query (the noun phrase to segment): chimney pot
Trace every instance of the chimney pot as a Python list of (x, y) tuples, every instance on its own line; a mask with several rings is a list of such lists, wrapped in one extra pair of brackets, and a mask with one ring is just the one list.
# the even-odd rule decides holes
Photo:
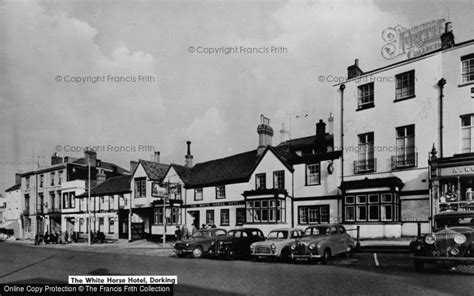
[(160, 163), (160, 151), (155, 151), (154, 154), (154, 162)]
[(191, 141), (188, 141), (186, 142), (187, 146), (187, 154), (185, 156), (185, 166), (189, 168), (192, 168), (193, 166), (193, 155), (191, 155), (191, 151), (190, 144), (191, 146)]

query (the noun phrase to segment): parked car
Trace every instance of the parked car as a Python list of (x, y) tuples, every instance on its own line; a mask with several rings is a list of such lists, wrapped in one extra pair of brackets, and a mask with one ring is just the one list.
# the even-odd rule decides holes
[(433, 263), (442, 264), (452, 268), (461, 265), (474, 265), (474, 211), (455, 211), (453, 212), (444, 212), (434, 216), (434, 227), (432, 233), (419, 237), (410, 243), (410, 247), (413, 254), (412, 258), (414, 263), (415, 270), (418, 272), (423, 272), (425, 263)]
[(355, 243), (351, 236), (347, 234), (346, 230), (342, 225), (335, 223), (330, 224), (323, 224), (306, 228), (302, 238), (290, 244), (290, 259), (319, 260), (326, 264), (331, 257), (343, 253), (349, 256), (355, 247)]
[(289, 247), (290, 243), (303, 236), (303, 230), (296, 228), (281, 228), (270, 231), (265, 241), (255, 242), (250, 245), (251, 255), (257, 258), (277, 258), (281, 261), (285, 262), (289, 260), (290, 253), (290, 249)]
[(263, 233), (260, 229), (256, 228), (243, 228), (239, 229), (235, 229), (228, 232), (227, 236), (218, 238), (211, 244), (209, 251), (209, 255), (215, 257), (222, 257), (224, 256), (228, 259), (234, 259), (238, 257), (246, 257), (250, 255), (250, 246), (252, 243), (265, 240)]
[(198, 258), (208, 253), (211, 243), (218, 237), (222, 236), (226, 236), (227, 232), (225, 229), (215, 228), (209, 229), (203, 229), (196, 232), (188, 239), (184, 239), (176, 242), (174, 245), (175, 251), (178, 257), (185, 257), (191, 254), (194, 258)]

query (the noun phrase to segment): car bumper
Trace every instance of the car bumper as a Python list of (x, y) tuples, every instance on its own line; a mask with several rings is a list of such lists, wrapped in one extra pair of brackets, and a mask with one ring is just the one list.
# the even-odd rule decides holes
[(409, 257), (413, 260), (421, 262), (425, 262), (446, 263), (459, 263), (457, 264), (465, 263), (474, 264), (474, 257), (441, 257), (421, 256), (415, 256), (413, 255)]
[(319, 259), (323, 257), (322, 255), (309, 253), (310, 254), (293, 254), (293, 252), (290, 256), (291, 259)]
[(279, 255), (274, 253), (268, 254), (270, 253), (251, 253), (252, 256), (263, 257), (278, 257)]
[(222, 249), (216, 250), (211, 248), (208, 253), (209, 257), (210, 256), (216, 257), (226, 255), (227, 251), (227, 249)]
[(188, 254), (192, 253), (192, 250), (190, 249), (176, 249), (173, 251), (177, 254)]

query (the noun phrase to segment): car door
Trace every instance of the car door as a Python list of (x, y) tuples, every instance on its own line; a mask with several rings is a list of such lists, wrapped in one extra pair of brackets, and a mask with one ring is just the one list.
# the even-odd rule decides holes
[(335, 225), (329, 227), (329, 238), (332, 255), (335, 255), (341, 253), (342, 246), (341, 237), (338, 232), (338, 230), (337, 226), (333, 226)]

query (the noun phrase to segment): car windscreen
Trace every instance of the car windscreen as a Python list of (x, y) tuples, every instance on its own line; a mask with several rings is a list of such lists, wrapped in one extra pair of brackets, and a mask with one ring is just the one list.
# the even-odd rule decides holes
[(237, 231), (230, 231), (228, 232), (228, 236), (237, 237), (241, 237), (241, 231), (235, 230)]
[(436, 218), (435, 223), (436, 221), (436, 227), (437, 229), (447, 227), (465, 226), (469, 226), (473, 227), (474, 225), (474, 217), (439, 217), (441, 218)]
[(271, 231), (268, 235), (267, 239), (287, 239), (288, 237), (288, 231)]
[(307, 229), (306, 229), (304, 233), (304, 236), (324, 235), (326, 235), (329, 233), (328, 228), (329, 227), (312, 227)]
[(191, 236), (194, 238), (203, 238), (210, 237), (211, 235), (209, 231), (199, 231), (195, 233)]

